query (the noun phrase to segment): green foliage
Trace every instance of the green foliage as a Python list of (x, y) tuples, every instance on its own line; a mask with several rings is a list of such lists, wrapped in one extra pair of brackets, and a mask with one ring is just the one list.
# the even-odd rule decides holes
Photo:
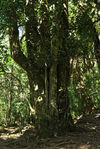
[(81, 60), (81, 62), (77, 69), (74, 69), (73, 74), (72, 73), (73, 78), (71, 79), (71, 83), (69, 88), (70, 104), (71, 108), (71, 112), (73, 116), (73, 118), (77, 118), (76, 119), (81, 115), (93, 113), (98, 106), (99, 108), (100, 102), (100, 96), (99, 92), (100, 88), (99, 86), (100, 80), (100, 76), (96, 61), (92, 59), (92, 61), (94, 64), (93, 66), (89, 68), (87, 65), (81, 64), (83, 63)]

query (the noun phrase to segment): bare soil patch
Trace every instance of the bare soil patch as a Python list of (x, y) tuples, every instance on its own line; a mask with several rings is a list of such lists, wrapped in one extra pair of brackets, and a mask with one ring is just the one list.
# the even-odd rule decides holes
[(43, 139), (39, 139), (39, 138), (35, 136), (35, 132), (34, 129), (27, 126), (23, 128), (21, 127), (13, 127), (5, 128), (0, 130), (0, 149), (100, 149), (100, 113), (92, 115), (86, 117), (83, 119), (79, 120), (78, 125), (79, 126), (71, 131), (73, 132), (64, 132), (66, 133), (62, 136), (59, 136), (51, 138)]

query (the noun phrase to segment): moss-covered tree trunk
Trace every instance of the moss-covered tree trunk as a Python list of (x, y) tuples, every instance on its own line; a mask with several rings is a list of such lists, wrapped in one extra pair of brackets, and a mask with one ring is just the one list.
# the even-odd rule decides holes
[(58, 112), (59, 122), (60, 128), (64, 128), (68, 129), (72, 124), (70, 110), (70, 101), (68, 91), (68, 89), (70, 81), (70, 64), (68, 61), (67, 64), (65, 62), (63, 63), (58, 64), (57, 73), (58, 74), (57, 77), (57, 104)]
[[(9, 29), (9, 37), (11, 53), (12, 57), (18, 65), (22, 67), (27, 73), (29, 79), (30, 91), (30, 101), (29, 106), (31, 110), (37, 114), (37, 120), (39, 124), (42, 118), (44, 119), (44, 117), (41, 117), (42, 112), (46, 112), (42, 114), (44, 115), (45, 114), (47, 122), (47, 127), (48, 127), (50, 123), (54, 122), (55, 126), (59, 128), (60, 130), (62, 129), (69, 128), (72, 122), (71, 120), (70, 109), (70, 105), (68, 93), (68, 88), (70, 81), (70, 59), (68, 42), (68, 17), (65, 11), (64, 10), (63, 3), (58, 7), (57, 5), (56, 20), (52, 20), (57, 23), (55, 25), (56, 29), (55, 36), (52, 31), (52, 35), (51, 36), (52, 22), (50, 25), (50, 17), (47, 12), (43, 14), (42, 23), (38, 25), (38, 23), (37, 19), (35, 15), (34, 6), (35, 8), (34, 2), (30, 2), (26, 5), (25, 9), (25, 13), (27, 20), (25, 24), (25, 37), (27, 53), (27, 56), (23, 53), (19, 39), (18, 21), (18, 17), (15, 10), (9, 12), (9, 17), (8, 17), (10, 24), (11, 22)], [(37, 100), (41, 95), (44, 91), (45, 95), (43, 99), (42, 100), (43, 104), (41, 104), (43, 108), (36, 105), (36, 101), (40, 105), (39, 101)], [(38, 93), (34, 90), (36, 85), (38, 85), (38, 91), (40, 91), (37, 96), (36, 94)], [(56, 43), (52, 44), (53, 37), (54, 35), (56, 39)], [(40, 111), (37, 109), (40, 108)], [(55, 48), (56, 46), (56, 50), (55, 52)], [(35, 120), (33, 117), (33, 121)], [(38, 113), (36, 112), (39, 111)]]
[(97, 32), (95, 32), (95, 36), (94, 45), (94, 49), (97, 62), (99, 68), (100, 70), (100, 45), (99, 34), (98, 36)]

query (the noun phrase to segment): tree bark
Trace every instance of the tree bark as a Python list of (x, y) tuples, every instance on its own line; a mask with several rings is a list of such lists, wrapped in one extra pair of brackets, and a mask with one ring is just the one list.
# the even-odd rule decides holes
[(95, 33), (95, 37), (94, 46), (94, 50), (97, 61), (97, 63), (100, 70), (100, 41), (97, 33)]

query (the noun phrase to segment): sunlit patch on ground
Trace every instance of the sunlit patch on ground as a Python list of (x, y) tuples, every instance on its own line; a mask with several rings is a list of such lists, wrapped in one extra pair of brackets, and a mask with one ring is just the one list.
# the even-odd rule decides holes
[(17, 132), (17, 133), (15, 132), (19, 129), (18, 128), (10, 127), (8, 128), (3, 129), (6, 131), (3, 133), (1, 133), (0, 138), (3, 138), (1, 139), (6, 140), (10, 138), (16, 139), (20, 137), (22, 134), (21, 132)]
[[(91, 145), (83, 145), (78, 148), (75, 149), (90, 149)], [(74, 149), (74, 148), (73, 147), (73, 149)]]
[(100, 118), (100, 113), (97, 113), (95, 117), (96, 118)]
[(68, 144), (70, 145), (66, 145), (63, 147), (56, 147), (56, 149), (92, 149), (91, 146), (92, 145), (86, 145), (88, 144), (84, 145), (78, 145), (80, 146), (76, 145), (74, 145)]

